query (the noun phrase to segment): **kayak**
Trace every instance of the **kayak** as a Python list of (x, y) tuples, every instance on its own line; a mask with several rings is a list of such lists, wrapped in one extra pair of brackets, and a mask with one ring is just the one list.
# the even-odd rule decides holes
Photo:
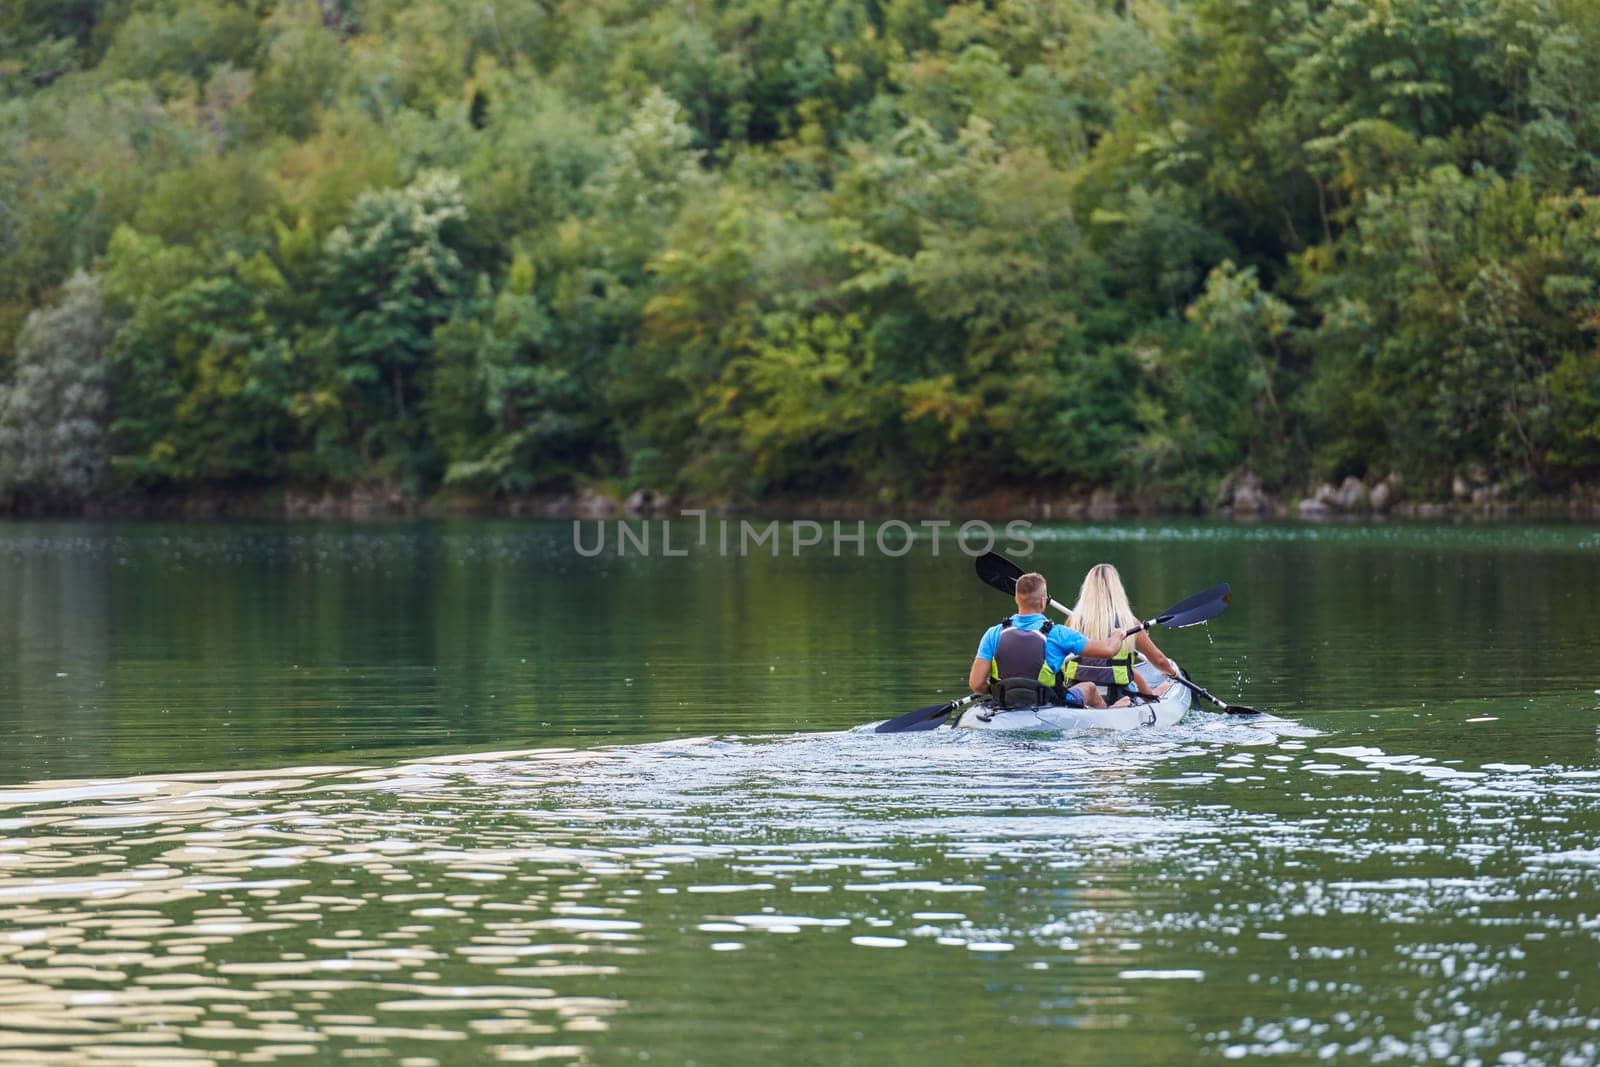
[[(1177, 724), (1191, 705), (1191, 690), (1175, 682), (1158, 698), (1147, 701), (1135, 693), (1133, 705), (1095, 709), (1054, 706), (1014, 709), (1003, 709), (987, 703), (976, 704), (966, 709), (953, 725), (959, 729), (1059, 732), (1086, 730), (1108, 730), (1121, 731), (1147, 727), (1161, 728)], [(1136, 668), (1154, 688), (1169, 680), (1148, 662), (1140, 662)]]

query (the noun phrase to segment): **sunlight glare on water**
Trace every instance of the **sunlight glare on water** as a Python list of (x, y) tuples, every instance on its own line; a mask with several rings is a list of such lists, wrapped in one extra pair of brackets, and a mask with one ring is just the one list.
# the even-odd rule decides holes
[[(1594, 887), (1600, 854), (1580, 829), (1600, 784), (1594, 770), (1501, 763), (1457, 767), (1367, 744), (1336, 744), (1302, 727), (1198, 715), (1156, 740), (1096, 735), (1056, 740), (862, 732), (456, 755), (372, 767), (330, 766), (29, 785), (1, 790), (0, 1005), (16, 1049), (68, 1049), (77, 1063), (122, 1050), (250, 1051), (255, 1062), (378, 1044), (398, 1053), (482, 1040), (498, 1059), (672, 1046), (629, 1010), (659, 998), (664, 977), (701, 985), (700, 1032), (735, 1037), (753, 994), (740, 989), (747, 964), (716, 964), (714, 954), (755, 949), (765, 960), (828, 958), (834, 970), (874, 969), (886, 949), (914, 958), (891, 971), (897, 981), (1000, 982), (973, 1022), (1012, 1018), (1026, 1030), (1148, 1019), (1147, 1049), (1428, 1058), (1431, 1046), (1482, 1058), (1506, 1047), (1564, 1049), (1570, 1063), (1595, 1055), (1593, 983), (1574, 983), (1574, 966), (1594, 967)], [(1246, 989), (1253, 1009), (1204, 1034), (1179, 1022), (1197, 1003), (1219, 1008)], [(1505, 998), (1533, 982), (1570, 990), (1566, 1011), (1549, 999)], [(857, 1006), (862, 1024), (890, 1006)]]

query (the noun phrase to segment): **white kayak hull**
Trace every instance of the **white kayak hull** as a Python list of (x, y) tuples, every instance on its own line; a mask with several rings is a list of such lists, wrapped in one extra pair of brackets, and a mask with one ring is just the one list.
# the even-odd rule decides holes
[[(1098, 709), (1062, 707), (1041, 707), (1021, 709), (1001, 709), (985, 704), (976, 705), (965, 710), (954, 724), (955, 728), (968, 729), (1043, 732), (1065, 732), (1089, 730), (1123, 731), (1144, 728), (1161, 728), (1175, 725), (1184, 715), (1191, 705), (1191, 690), (1174, 682), (1161, 697), (1152, 702)], [(1154, 688), (1168, 679), (1148, 663), (1140, 663), (1137, 669)]]

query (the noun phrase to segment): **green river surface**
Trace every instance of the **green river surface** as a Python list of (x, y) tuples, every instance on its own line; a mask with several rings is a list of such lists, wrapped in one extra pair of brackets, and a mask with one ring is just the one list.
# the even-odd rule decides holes
[(727, 559), (676, 525), (689, 557), (619, 555), (578, 556), (571, 523), (445, 521), (365, 525), (4, 524), (0, 539), (0, 1063), (796, 1063), (1296, 1063), (1593, 1064), (1600, 1058), (1600, 532), (1589, 526), (1237, 526), (1187, 522), (1041, 526), (1031, 559), (1068, 601), (1089, 564), (1114, 561), (1147, 615), (1220, 580), (1233, 583), (1233, 607), (1209, 626), (1156, 635), (1202, 685), (1281, 717), (1256, 720), (1195, 709), (1174, 729), (1052, 737), (952, 732), (877, 735), (859, 726), (960, 693), (980, 633), (1009, 610), (946, 535), (897, 558), (828, 545)]

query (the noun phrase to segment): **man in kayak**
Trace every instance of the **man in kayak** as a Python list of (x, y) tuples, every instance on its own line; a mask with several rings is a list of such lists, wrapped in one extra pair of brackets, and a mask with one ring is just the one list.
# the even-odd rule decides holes
[(1103, 639), (1092, 641), (1066, 625), (1053, 623), (1043, 614), (1049, 599), (1045, 578), (1036, 572), (1017, 577), (1014, 594), (1018, 612), (985, 632), (969, 673), (969, 686), (974, 692), (987, 693), (1003, 707), (1027, 707), (1053, 704), (1097, 708), (1107, 706), (1096, 685), (1086, 682), (1067, 688), (1061, 671), (1068, 656), (1079, 655), (1108, 660), (1118, 654), (1125, 639), (1125, 631), (1115, 627)]

